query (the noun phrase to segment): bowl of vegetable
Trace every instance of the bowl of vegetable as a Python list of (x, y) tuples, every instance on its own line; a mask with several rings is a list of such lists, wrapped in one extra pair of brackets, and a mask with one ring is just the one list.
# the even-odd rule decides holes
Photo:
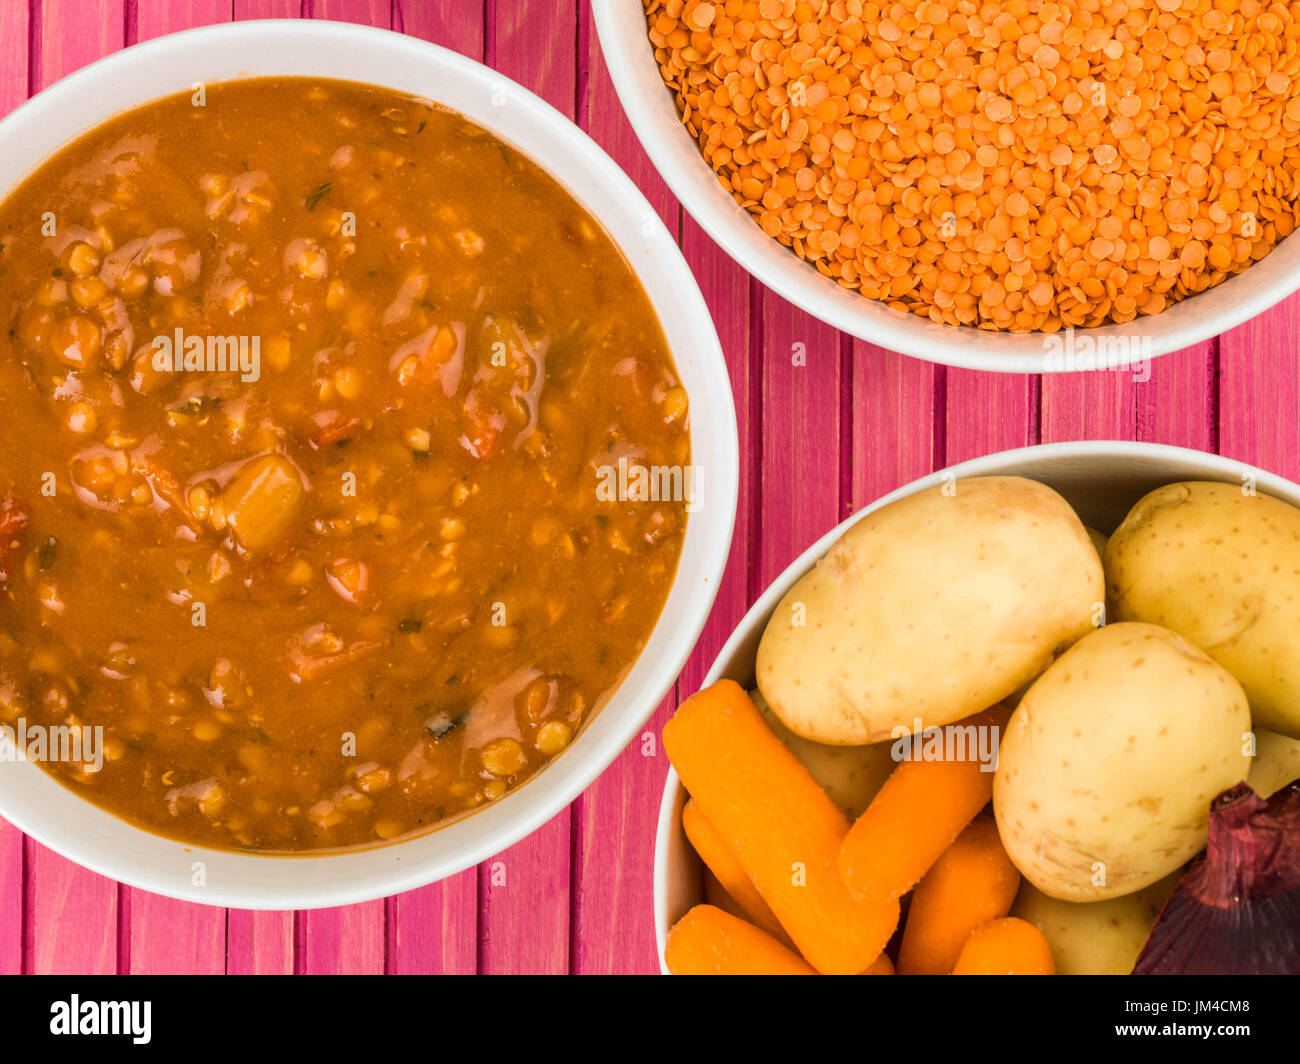
[(979, 458), (921, 478), (855, 514), (808, 549), (760, 596), (719, 654), (703, 685), (664, 728), (664, 747), (673, 764), (661, 804), (655, 859), (655, 920), (664, 972), (980, 973), (1291, 972), (1296, 969), (1300, 866), (1300, 704), (1290, 695), (1300, 670), (1290, 649), (1300, 631), (1300, 573), (1290, 559), (1300, 532), (1300, 486), (1261, 469), (1191, 450), (1129, 441), (1040, 445)]
[[(1059, 372), (1136, 363), (1199, 343), (1262, 313), (1300, 287), (1300, 202), (1271, 192), (1272, 179), (1191, 205), (1181, 195), (1222, 167), (1235, 185), (1262, 156), (1278, 181), (1294, 189), (1300, 109), (1292, 79), (1278, 74), (1238, 100), (1256, 116), (1245, 130), (1233, 115), (1190, 99), (1215, 77), (1213, 48), (1203, 53), (1181, 99), (1151, 103), (1150, 91), (1121, 72), (1166, 60), (1143, 55), (1143, 41), (1179, 34), (1174, 17), (1146, 8), (1141, 26), (1099, 15), (1084, 40), (1062, 41), (1060, 24), (1045, 26), (1027, 63), (1020, 35), (954, 22), (949, 47), (933, 46), (930, 24), (879, 7), (842, 19), (811, 17), (778, 0), (743, 9), (732, 3), (593, 0), (596, 27), (618, 97), (651, 161), (690, 214), (736, 262), (782, 297), (842, 331), (904, 354), (959, 367), (1006, 372)], [(1183, 121), (1183, 108), (1205, 115), (1194, 136), (1162, 138)], [(1254, 40), (1254, 16), (1236, 31)], [(1132, 130), (1159, 129), (1155, 143)], [(1095, 76), (1098, 61), (1115, 75)], [(1000, 11), (998, 26), (1016, 17)]]

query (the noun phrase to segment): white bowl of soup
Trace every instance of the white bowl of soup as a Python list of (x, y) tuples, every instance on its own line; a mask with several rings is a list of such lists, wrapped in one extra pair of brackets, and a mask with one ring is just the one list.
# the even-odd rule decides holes
[(737, 495), (737, 433), (727, 371), (706, 306), (673, 239), (626, 176), (578, 127), (518, 85), (470, 60), (414, 39), (349, 24), (251, 22), (188, 32), (125, 50), (55, 84), (0, 123), (0, 280), (13, 346), (0, 374), (5, 462), (0, 501), (0, 815), (46, 845), (97, 872), (164, 895), (239, 908), (312, 908), (386, 896), (451, 875), (508, 847), (562, 810), (617, 756), (672, 685), (707, 617), (728, 553)]
[[(759, 643), (773, 614), (793, 586), (816, 566), (848, 529), (868, 515), (900, 499), (966, 478), (1009, 476), (1030, 478), (1052, 487), (1071, 505), (1086, 526), (1108, 537), (1124, 520), (1132, 507), (1148, 493), (1164, 485), (1186, 481), (1219, 481), (1300, 506), (1300, 486), (1275, 474), (1228, 458), (1173, 446), (1125, 441), (1086, 441), (1037, 445), (988, 455), (935, 472), (903, 486), (858, 511), (809, 547), (767, 588), (747, 612), (714, 661), (701, 687), (729, 678), (751, 692), (756, 688), (755, 661)], [(705, 902), (735, 907), (715, 879), (709, 875), (682, 827), (682, 811), (689, 797), (676, 772), (670, 768), (661, 801), (654, 855), (654, 915), (661, 970), (668, 975), (664, 955), (669, 929), (693, 907)], [(861, 780), (871, 775), (863, 769)]]
[[(1060, 216), (1082, 218), (1087, 231), (1047, 270), (1034, 266), (1034, 283), (1006, 282), (1037, 255), (1026, 231), (988, 227), (980, 235), (980, 256), (1012, 258), (980, 280), (999, 294), (961, 308), (961, 297), (972, 293), (962, 279), (979, 271), (968, 261), (939, 262), (944, 249), (968, 238), (977, 197), (1016, 194), (1012, 163), (1034, 158), (1032, 149), (1007, 139), (966, 141), (971, 113), (992, 114), (1006, 132), (1021, 115), (1068, 125), (1079, 112), (1096, 117), (1100, 131), (1115, 123), (1146, 122), (1151, 113), (1145, 92), (1119, 76), (1118, 63), (1140, 63), (1135, 41), (1149, 29), (1141, 25), (1122, 43), (1111, 24), (1084, 51), (1035, 42), (1057, 66), (1034, 81), (1011, 86), (1031, 60), (1031, 52), (1014, 53), (1021, 34), (1001, 36), (991, 24), (977, 31), (988, 39), (977, 43), (963, 35), (921, 57), (917, 52), (931, 28), (909, 11), (912, 27), (893, 24), (899, 12), (878, 6), (843, 17), (801, 14), (789, 4), (672, 3), (661, 0), (593, 0), (595, 22), (608, 69), (622, 104), (649, 158), (682, 204), (724, 251), (772, 290), (821, 320), (870, 343), (937, 363), (999, 372), (1063, 372), (1136, 365), (1212, 338), (1269, 309), (1300, 289), (1300, 237), (1286, 236), (1259, 258), (1252, 246), (1268, 228), (1265, 217), (1210, 173), (1212, 158), (1231, 168), (1235, 158), (1215, 156), (1236, 119), (1225, 121), (1213, 109), (1167, 160), (1154, 154), (1184, 131), (1148, 143), (1145, 123), (1135, 143), (1130, 129), (1054, 147), (1063, 152), (1044, 167), (1018, 171), (1041, 175), (1047, 189), (1065, 176), (1074, 205)], [(854, 278), (837, 268), (842, 247), (887, 249), (870, 232), (894, 224), (893, 243), (934, 246), (935, 262), (953, 271), (934, 287), (936, 317), (895, 284), (887, 293), (865, 297), (868, 261)], [(1245, 104), (1262, 123), (1241, 156), (1245, 168), (1293, 140), (1300, 117), (1294, 86), (1282, 75)], [(895, 197), (920, 193), (926, 202), (866, 215), (849, 214), (856, 228), (801, 259), (790, 248), (825, 230), (792, 222), (785, 208), (814, 210), (825, 201), (843, 218), (850, 200), (865, 194), (878, 202), (892, 183)], [(1217, 239), (1242, 257), (1212, 285), (1178, 300), (1184, 241), (1191, 264)], [(1153, 210), (1138, 231), (1123, 225), (1140, 190), (1126, 185), (1111, 210), (1093, 199), (1101, 180), (1087, 168), (1094, 164), (1118, 175), (1133, 149), (1142, 154), (1130, 177), (1149, 182), (1137, 211)], [(841, 174), (823, 160), (886, 141), (900, 150), (863, 179)], [(1184, 187), (1207, 209), (1218, 200), (1226, 213), (1193, 221), (1181, 204), (1165, 212), (1164, 181), (1181, 181), (1189, 171), (1208, 180), (1204, 189), (1182, 183), (1171, 198), (1181, 200)], [(959, 183), (943, 182), (948, 199), (937, 198), (907, 166), (950, 161)], [(1064, 310), (1053, 327), (1030, 321), (1031, 331), (1019, 331), (1020, 310), (999, 324), (995, 308), (1037, 306)], [(780, 174), (818, 194), (796, 204), (792, 187), (765, 204), (770, 182), (756, 174)], [(882, 250), (876, 283), (919, 278), (925, 271), (886, 259)], [(1118, 315), (1082, 315), (1068, 328), (1077, 304), (1111, 300), (1124, 294)], [(823, 130), (814, 109), (842, 101), (851, 106)], [(651, 43), (646, 10), (675, 39), (667, 48)], [(843, 73), (859, 48), (872, 52), (868, 70)], [(984, 70), (1013, 72), (992, 87), (973, 75), (982, 62)], [(821, 92), (837, 73), (845, 78), (847, 97)], [(1029, 203), (1010, 212), (1019, 220), (1038, 218), (1034, 192)], [(1083, 85), (1065, 83), (1071, 62), (1090, 72)], [(685, 127), (679, 99), (685, 84), (695, 98)], [(702, 152), (701, 138), (709, 143), (725, 174), (723, 181)], [(825, 197), (817, 183), (824, 179), (852, 190)], [(1208, 68), (1187, 77), (1185, 86), (1205, 85), (1212, 75)], [(970, 91), (959, 108), (944, 93), (960, 86)], [(722, 121), (701, 113), (707, 106), (740, 114)], [(1280, 162), (1293, 186), (1297, 163), (1293, 153)], [(1121, 46), (1117, 64), (1102, 58), (1101, 46)], [(973, 64), (968, 72), (940, 71), (939, 62)], [(733, 165), (718, 153), (748, 152), (744, 166)], [(1293, 195), (1285, 234), (1300, 225)], [(918, 99), (921, 84), (937, 95), (927, 106)], [(808, 92), (803, 107), (792, 93), (797, 82)], [(1099, 61), (1115, 74), (1092, 80)], [(1056, 241), (1060, 225), (1033, 235)], [(1162, 41), (1177, 15), (1163, 28), (1150, 28)], [(853, 126), (855, 117), (875, 122), (869, 129)], [(981, 164), (970, 181), (959, 170)], [(776, 56), (763, 58), (759, 46), (776, 49)], [(802, 151), (807, 166), (787, 162)], [(987, 222), (994, 214), (980, 206), (978, 217)], [(1068, 89), (1080, 109), (1064, 105)], [(829, 143), (819, 148), (812, 141), (819, 132)], [(1149, 8), (1152, 21), (1165, 19), (1160, 10)], [(1259, 201), (1274, 199), (1264, 184)], [(1159, 287), (1161, 303), (1147, 305)], [(1130, 257), (1125, 244), (1144, 248)], [(1068, 275), (1069, 285), (1048, 282)], [(936, 71), (926, 83), (925, 64)], [(802, 118), (808, 128), (791, 132)], [(1188, 148), (1202, 134), (1206, 143)]]

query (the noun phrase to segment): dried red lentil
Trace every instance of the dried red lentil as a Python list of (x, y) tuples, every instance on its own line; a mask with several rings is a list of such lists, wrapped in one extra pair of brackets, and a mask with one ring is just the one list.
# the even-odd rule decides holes
[(934, 0), (882, 3), (855, 0), (645, 0), (650, 40), (684, 121), (725, 186), (767, 232), (847, 288), (935, 321), (1017, 332), (1128, 321), (1210, 287), (1258, 260), (1300, 224), (1300, 4), (1252, 0), (1083, 0), (1064, 2)]

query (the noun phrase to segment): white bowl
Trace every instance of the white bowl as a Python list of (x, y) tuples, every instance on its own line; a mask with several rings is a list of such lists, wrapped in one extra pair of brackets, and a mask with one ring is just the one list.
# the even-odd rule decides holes
[(1014, 334), (943, 325), (889, 308), (840, 286), (761, 231), (753, 217), (737, 204), (705, 160), (697, 144), (680, 120), (673, 95), (665, 84), (654, 57), (641, 0), (592, 0), (596, 26), (607, 66), (621, 102), (645, 150), (669, 187), (703, 229), (738, 263), (775, 292), (821, 320), (866, 341), (905, 354), (957, 367), (1007, 372), (1057, 372), (1144, 364), (1151, 358), (1197, 344), (1243, 323), (1300, 289), (1300, 233), (1287, 238), (1262, 261), (1211, 290), (1178, 303), (1157, 315), (1140, 317), (1132, 322), (1048, 337), (1042, 333)]
[[(496, 134), (547, 170), (604, 226), (629, 260), (654, 305), (692, 405), (692, 460), (703, 478), (702, 501), (689, 517), (676, 579), (648, 643), (616, 693), (564, 753), (517, 792), (459, 822), (421, 837), (363, 851), (303, 857), (239, 854), (190, 846), (142, 831), (83, 800), (31, 763), (0, 763), (0, 815), (47, 846), (90, 869), (131, 885), (195, 902), (254, 909), (308, 908), (338, 905), (390, 895), (454, 874), (508, 847), (556, 815), (601, 773), (636, 734), (672, 685), (706, 621), (728, 554), (738, 489), (738, 445), (733, 401), (723, 356), (706, 306), (674, 240), (630, 180), (575, 124), (514, 82), (460, 55), (407, 36), (341, 23), (285, 20), (240, 23), (185, 32), (127, 49), (81, 70), (39, 94), (0, 123), (0, 191), (4, 195), (62, 145), (123, 110), (207, 82), (266, 75), (327, 77), (370, 83), (436, 100)], [(206, 886), (193, 886), (197, 863), (204, 865)]]
[[(756, 649), (771, 614), (787, 592), (850, 527), (866, 515), (898, 499), (955, 478), (1000, 475), (1020, 475), (1044, 482), (1065, 496), (1088, 526), (1109, 532), (1118, 526), (1131, 508), (1143, 495), (1161, 485), (1187, 480), (1210, 480), (1245, 485), (1251, 477), (1258, 491), (1300, 507), (1300, 486), (1276, 475), (1230, 459), (1178, 447), (1125, 441), (1051, 443), (1006, 451), (965, 462), (914, 481), (881, 498), (841, 523), (802, 553), (758, 599), (725, 644), (705, 678), (704, 687), (721, 679), (732, 679), (751, 691), (754, 687)], [(703, 900), (702, 865), (688, 843), (681, 825), (681, 811), (687, 796), (676, 773), (670, 769), (661, 802), (654, 861), (654, 914), (661, 969), (668, 930), (686, 911)]]

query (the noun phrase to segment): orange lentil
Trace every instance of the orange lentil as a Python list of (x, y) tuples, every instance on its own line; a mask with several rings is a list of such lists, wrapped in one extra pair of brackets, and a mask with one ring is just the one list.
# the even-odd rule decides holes
[(1154, 0), (1153, 4), (1091, 0), (995, 0), (987, 5), (916, 0), (643, 0), (656, 61), (708, 163), (764, 230), (839, 283), (902, 311), (946, 323), (1022, 331), (1091, 326), (1157, 312), (1246, 268), (1300, 226), (1300, 0)]

